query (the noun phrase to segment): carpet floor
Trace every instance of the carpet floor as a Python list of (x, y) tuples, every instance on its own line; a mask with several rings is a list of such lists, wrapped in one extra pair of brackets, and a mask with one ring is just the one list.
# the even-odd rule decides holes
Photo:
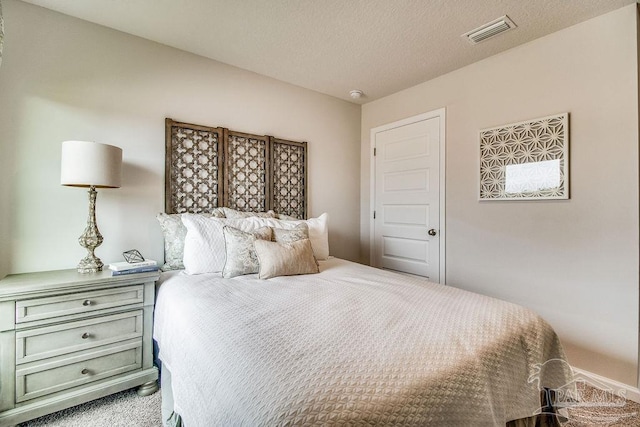
[[(20, 427), (129, 427), (162, 427), (161, 414), (161, 393), (157, 392), (150, 396), (141, 397), (136, 394), (136, 389), (132, 389), (100, 399), (20, 424)], [(580, 389), (580, 395), (585, 404), (569, 410), (569, 421), (561, 425), (565, 427), (590, 427), (594, 426), (623, 427), (640, 426), (640, 404), (627, 400), (616, 398), (611, 399), (609, 395), (587, 386)]]
[(578, 394), (583, 403), (569, 410), (569, 421), (561, 425), (564, 427), (587, 427), (596, 426), (619, 427), (636, 427), (640, 426), (640, 404), (632, 401), (621, 398), (611, 392), (605, 391), (588, 386), (582, 383), (578, 383)]
[(138, 396), (136, 392), (137, 388), (131, 389), (51, 414), (20, 424), (19, 427), (134, 427), (162, 427), (161, 408), (161, 395), (160, 391), (145, 397)]

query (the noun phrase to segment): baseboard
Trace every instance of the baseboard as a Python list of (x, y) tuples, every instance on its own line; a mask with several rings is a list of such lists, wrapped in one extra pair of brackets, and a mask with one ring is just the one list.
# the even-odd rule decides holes
[(624, 393), (624, 397), (627, 399), (640, 404), (640, 389), (599, 375), (590, 372), (579, 368), (572, 367), (574, 372), (593, 379), (600, 383), (604, 384), (616, 393), (620, 392), (620, 394)]

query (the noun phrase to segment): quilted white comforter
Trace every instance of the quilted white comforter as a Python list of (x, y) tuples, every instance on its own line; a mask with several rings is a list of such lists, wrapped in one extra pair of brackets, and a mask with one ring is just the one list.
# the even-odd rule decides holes
[[(197, 275), (175, 274), (160, 285), (155, 312), (154, 338), (158, 341), (161, 361), (171, 370), (175, 412), (181, 415), (187, 427), (244, 425), (251, 426), (312, 425), (412, 425), (457, 426), (504, 425), (506, 421), (532, 416), (539, 407), (539, 383), (527, 381), (538, 365), (552, 359), (565, 358), (556, 334), (545, 321), (529, 310), (507, 302), (338, 259), (321, 262), (321, 274), (260, 280), (253, 275), (223, 280), (219, 274)], [(541, 379), (542, 385), (556, 388), (569, 382), (568, 373), (562, 369)]]

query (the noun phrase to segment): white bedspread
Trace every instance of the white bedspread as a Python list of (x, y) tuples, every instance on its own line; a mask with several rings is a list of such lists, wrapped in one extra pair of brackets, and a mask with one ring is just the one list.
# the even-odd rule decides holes
[[(171, 371), (176, 412), (182, 416), (187, 427), (244, 425), (251, 426), (312, 425), (410, 425), (459, 426), (504, 425), (506, 421), (530, 416), (540, 407), (538, 384), (527, 381), (538, 363), (565, 358), (556, 335), (546, 322), (529, 310), (516, 305), (453, 288), (336, 259), (321, 262), (321, 274), (260, 280), (253, 275), (223, 280), (219, 274), (198, 275), (174, 274), (159, 286), (154, 335), (160, 346), (159, 358)], [(565, 371), (541, 381), (554, 389), (570, 381)]]

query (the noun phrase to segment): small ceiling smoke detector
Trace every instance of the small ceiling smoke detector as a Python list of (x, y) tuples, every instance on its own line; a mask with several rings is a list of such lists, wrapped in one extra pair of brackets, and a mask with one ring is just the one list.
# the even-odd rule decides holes
[(505, 15), (469, 32), (466, 33), (461, 36), (467, 39), (470, 43), (474, 45), (512, 29), (517, 27), (513, 21), (507, 16)]
[(357, 90), (357, 89), (355, 90), (351, 90), (349, 93), (350, 97), (353, 99), (359, 99), (363, 97), (364, 96), (364, 92), (361, 90)]

